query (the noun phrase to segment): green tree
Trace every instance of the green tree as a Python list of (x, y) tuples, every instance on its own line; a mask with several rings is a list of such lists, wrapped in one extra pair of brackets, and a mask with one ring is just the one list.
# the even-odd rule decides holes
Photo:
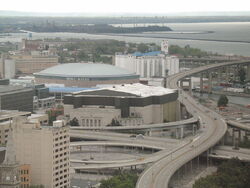
[(133, 173), (123, 173), (118, 175), (117, 175), (107, 180), (102, 180), (101, 183), (100, 188), (135, 188), (136, 183), (138, 178), (137, 174)]
[(250, 173), (250, 165), (245, 163), (243, 163), (238, 159), (235, 158), (227, 161), (218, 166), (218, 169), (216, 173), (200, 179), (196, 181), (193, 187), (194, 188), (248, 188), (250, 184), (250, 177), (249, 179)]
[(226, 95), (221, 95), (218, 100), (217, 105), (218, 107), (222, 107), (227, 106), (228, 102), (228, 99)]
[(69, 121), (70, 126), (79, 126), (79, 122), (77, 118), (75, 116), (73, 119)]
[(138, 51), (144, 53), (148, 51), (148, 46), (146, 44), (142, 43), (140, 43), (137, 48)]
[(77, 58), (80, 60), (87, 60), (88, 59), (88, 55), (82, 50), (77, 54)]

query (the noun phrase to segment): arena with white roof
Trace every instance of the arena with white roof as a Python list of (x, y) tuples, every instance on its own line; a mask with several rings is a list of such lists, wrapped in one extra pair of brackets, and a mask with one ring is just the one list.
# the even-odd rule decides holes
[(111, 65), (99, 63), (67, 63), (65, 64), (60, 64), (46, 69), (37, 73), (34, 73), (35, 79), (37, 83), (54, 84), (63, 84), (64, 86), (71, 87), (73, 86), (78, 87), (94, 87), (99, 84), (118, 84), (139, 83), (139, 76), (132, 72), (122, 68)]

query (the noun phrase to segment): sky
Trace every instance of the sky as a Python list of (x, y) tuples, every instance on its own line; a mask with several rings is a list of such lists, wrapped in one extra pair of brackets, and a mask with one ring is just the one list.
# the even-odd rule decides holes
[(250, 0), (184, 0), (120, 0), (58, 0), (1, 0), (0, 6), (0, 10), (22, 11), (26, 12), (55, 13), (121, 13), (151, 13), (166, 14), (180, 12), (197, 12), (238, 11), (250, 11)]

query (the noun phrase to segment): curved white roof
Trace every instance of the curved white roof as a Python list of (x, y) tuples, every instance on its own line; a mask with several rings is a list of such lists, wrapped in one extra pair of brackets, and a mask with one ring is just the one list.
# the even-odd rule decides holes
[(112, 65), (97, 63), (68, 63), (66, 64), (62, 64), (51, 67), (37, 73), (34, 73), (34, 75), (47, 76), (72, 77), (106, 77), (127, 76), (133, 76), (136, 74), (126, 70)]

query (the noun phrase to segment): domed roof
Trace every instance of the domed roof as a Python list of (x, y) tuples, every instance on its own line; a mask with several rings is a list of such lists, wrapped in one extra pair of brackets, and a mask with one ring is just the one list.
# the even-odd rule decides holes
[(112, 65), (97, 63), (68, 63), (66, 64), (60, 64), (46, 69), (37, 73), (34, 73), (34, 75), (43, 76), (50, 76), (57, 77), (55, 76), (62, 77), (102, 77), (131, 76), (136, 74), (126, 70)]

